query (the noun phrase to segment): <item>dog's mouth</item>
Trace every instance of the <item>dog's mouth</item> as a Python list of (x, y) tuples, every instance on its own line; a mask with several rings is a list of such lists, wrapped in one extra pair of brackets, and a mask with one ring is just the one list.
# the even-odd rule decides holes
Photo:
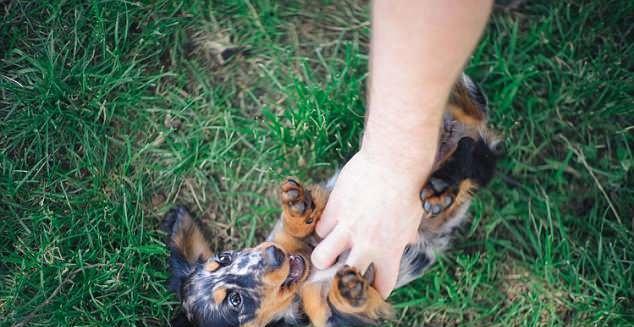
[(283, 287), (289, 287), (301, 281), (305, 274), (307, 270), (306, 260), (300, 255), (289, 255), (289, 271), (288, 275), (283, 283)]

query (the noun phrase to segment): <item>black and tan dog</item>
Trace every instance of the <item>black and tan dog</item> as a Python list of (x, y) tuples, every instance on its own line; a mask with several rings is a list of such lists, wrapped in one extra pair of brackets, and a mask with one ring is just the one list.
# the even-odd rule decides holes
[[(281, 185), (280, 196), (283, 211), (280, 220), (267, 240), (254, 248), (221, 252), (214, 255), (199, 225), (184, 208), (175, 208), (167, 214), (165, 222), (170, 252), (171, 288), (182, 302), (182, 309), (171, 325), (214, 326), (299, 326), (311, 324), (315, 326), (359, 326), (372, 325), (391, 316), (392, 309), (373, 287), (374, 268), (372, 264), (363, 274), (352, 267), (342, 265), (346, 258), (340, 257), (337, 264), (328, 270), (318, 270), (309, 263), (310, 254), (319, 240), (314, 234), (314, 228), (319, 219), (336, 178), (324, 184), (304, 186), (295, 179), (288, 179)], [(483, 186), (493, 177), (499, 140), (487, 128), (487, 105), (484, 95), (469, 78), (463, 75), (454, 88), (444, 115), (440, 143), (433, 173), (420, 193), (424, 213), (419, 229), (419, 241), (408, 246), (401, 261), (397, 288), (418, 277), (449, 244), (452, 235), (465, 218), (474, 190)]]

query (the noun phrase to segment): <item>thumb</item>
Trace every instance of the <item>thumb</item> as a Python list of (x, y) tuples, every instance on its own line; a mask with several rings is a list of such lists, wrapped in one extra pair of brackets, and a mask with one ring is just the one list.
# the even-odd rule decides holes
[(381, 266), (377, 266), (376, 279), (374, 286), (384, 299), (388, 297), (396, 285), (396, 281), (398, 280), (398, 273), (400, 261), (398, 256), (395, 256), (396, 260), (389, 259), (394, 262), (385, 262), (385, 264)]
[(338, 256), (349, 247), (349, 241), (348, 234), (343, 228), (339, 227), (334, 229), (325, 239), (321, 241), (313, 251), (311, 257), (312, 263), (319, 269), (325, 269), (331, 266)]
[(401, 255), (396, 255), (390, 256), (388, 260), (384, 260), (380, 263), (375, 263), (376, 267), (375, 287), (384, 299), (388, 297), (396, 285), (398, 277), (400, 264)]
[[(368, 257), (368, 252), (367, 248), (362, 250), (360, 246), (352, 246), (349, 254), (346, 260), (346, 264), (357, 269), (363, 273), (372, 262), (371, 261), (372, 259)], [(376, 267), (376, 262), (375, 265)]]
[[(391, 255), (388, 253), (382, 256), (371, 258), (368, 255), (368, 251), (359, 250), (353, 247), (346, 263), (351, 266), (356, 267), (361, 272), (365, 272), (368, 266), (373, 263), (376, 269), (375, 281), (373, 285), (385, 300), (394, 288), (398, 278), (401, 256), (403, 255)], [(378, 260), (374, 262), (370, 262), (373, 260)], [(395, 253), (403, 253), (402, 251)]]

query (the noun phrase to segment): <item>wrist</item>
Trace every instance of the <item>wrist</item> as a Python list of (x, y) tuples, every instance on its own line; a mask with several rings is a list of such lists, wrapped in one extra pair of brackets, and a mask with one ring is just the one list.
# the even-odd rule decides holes
[(356, 155), (363, 161), (370, 170), (378, 173), (393, 182), (403, 185), (403, 183), (421, 186), (427, 178), (433, 165), (433, 159), (435, 155), (435, 150), (431, 152), (427, 155), (423, 153), (414, 153), (404, 149), (405, 148), (396, 149), (368, 146), (361, 147)]
[(439, 123), (426, 123), (413, 127), (403, 123), (397, 124), (371, 125), (368, 121), (362, 140), (359, 152), (363, 156), (369, 161), (382, 166), (395, 170), (400, 170), (409, 172), (416, 171), (426, 174), (432, 168), (436, 154), (439, 135)]

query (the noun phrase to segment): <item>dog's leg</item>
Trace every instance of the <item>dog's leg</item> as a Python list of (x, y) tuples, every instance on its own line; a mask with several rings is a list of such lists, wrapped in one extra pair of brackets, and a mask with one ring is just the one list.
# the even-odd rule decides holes
[(450, 221), (465, 216), (457, 211), (463, 210), (477, 188), (484, 186), (493, 178), (497, 156), (482, 139), (476, 141), (469, 137), (463, 137), (450, 157), (431, 176), (421, 191), (420, 196), (425, 214), (420, 227), (431, 232), (437, 232), (442, 230), (444, 226), (453, 226)]
[(346, 265), (339, 270), (332, 281), (326, 298), (326, 302), (329, 310), (329, 315), (326, 326), (359, 326), (376, 325), (382, 320), (391, 318), (393, 314), (391, 306), (384, 300), (376, 289), (372, 285), (374, 281), (375, 271), (374, 265), (372, 263), (363, 275), (355, 268)]
[(280, 198), (283, 212), (282, 213), (283, 230), (281, 232), (298, 239), (302, 239), (310, 235), (314, 232), (315, 226), (321, 215), (327, 201), (328, 193), (320, 185), (302, 186), (295, 178), (289, 178), (281, 185), (280, 192)]
[(331, 316), (331, 311), (325, 298), (326, 298), (327, 284), (325, 283), (310, 283), (303, 286), (300, 294), (302, 302), (302, 306), (312, 325), (316, 327), (326, 327), (330, 316)]
[(289, 178), (280, 186), (280, 199), (282, 210), (281, 221), (273, 232), (269, 240), (273, 242), (284, 246), (284, 248), (291, 252), (298, 251), (309, 252), (311, 249), (306, 239), (314, 233), (315, 226), (321, 215), (327, 201), (328, 193), (325, 189), (318, 185), (313, 185), (304, 187), (295, 178)]
[(330, 283), (314, 283), (305, 285), (302, 289), (301, 294), (303, 307), (311, 322), (315, 327), (360, 326), (376, 325), (382, 320), (391, 318), (393, 314), (392, 308), (380, 295), (372, 285), (374, 278), (374, 265), (370, 265), (365, 274), (361, 275), (356, 268), (345, 266), (338, 271)]

